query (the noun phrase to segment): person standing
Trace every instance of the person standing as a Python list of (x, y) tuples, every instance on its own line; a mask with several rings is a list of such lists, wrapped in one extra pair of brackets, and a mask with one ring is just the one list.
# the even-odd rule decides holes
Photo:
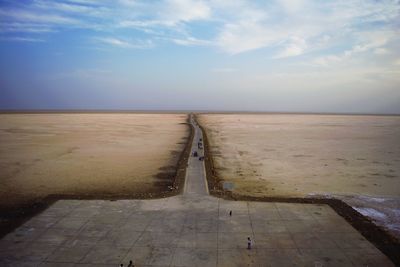
[(252, 241), (249, 236), (247, 239), (247, 249), (249, 249), (250, 250), (252, 246)]

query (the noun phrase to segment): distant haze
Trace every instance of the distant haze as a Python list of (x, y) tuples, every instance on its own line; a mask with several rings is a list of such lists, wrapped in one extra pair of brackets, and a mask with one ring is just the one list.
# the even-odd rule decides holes
[(0, 109), (117, 109), (140, 110), (220, 110), (306, 112), (373, 113), (400, 113), (400, 0), (353, 0), (331, 1), (287, 0), (263, 1), (231, 0), (164, 0), (156, 1), (134, 0), (110, 0), (20, 1), (0, 0)]

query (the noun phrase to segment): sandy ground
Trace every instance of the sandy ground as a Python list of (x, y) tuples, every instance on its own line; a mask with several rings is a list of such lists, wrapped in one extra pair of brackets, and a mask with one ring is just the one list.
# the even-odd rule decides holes
[(122, 195), (154, 189), (158, 182), (157, 173), (174, 171), (179, 155), (185, 146), (188, 133), (188, 126), (184, 124), (187, 119), (187, 115), (181, 114), (0, 114), (0, 199), (2, 208), (28, 203), (36, 198), (44, 197), (49, 194), (67, 194), (82, 195), (113, 194)]
[[(211, 150), (218, 176), (225, 180), (233, 183), (235, 193), (256, 196), (289, 196), (332, 195), (337, 196), (359, 208), (361, 212), (373, 218), (379, 223), (390, 221), (390, 229), (400, 235), (400, 117), (391, 116), (360, 116), (267, 114), (262, 115), (240, 114), (205, 114), (198, 117), (201, 125), (205, 127), (211, 144)], [(377, 198), (385, 199), (377, 205), (370, 204)], [(364, 210), (361, 208), (370, 208), (378, 211)]]

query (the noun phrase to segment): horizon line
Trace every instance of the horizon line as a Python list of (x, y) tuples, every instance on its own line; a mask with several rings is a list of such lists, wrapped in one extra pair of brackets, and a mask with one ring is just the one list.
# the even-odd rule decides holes
[(0, 109), (0, 114), (60, 114), (99, 113), (155, 113), (153, 114), (162, 113), (201, 113), (224, 114), (272, 114), (305, 115), (352, 115), (375, 116), (400, 116), (400, 113), (379, 113), (357, 112), (329, 112), (307, 111), (272, 111), (250, 110), (232, 110), (192, 109), (194, 110), (186, 109), (162, 109), (158, 110), (152, 109)]

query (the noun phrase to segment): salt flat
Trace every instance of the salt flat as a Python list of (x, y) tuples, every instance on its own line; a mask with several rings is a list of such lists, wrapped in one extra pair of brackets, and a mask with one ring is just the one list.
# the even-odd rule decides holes
[[(211, 150), (218, 176), (224, 180), (234, 182), (234, 192), (245, 195), (260, 196), (304, 197), (310, 195), (333, 195), (349, 199), (349, 196), (363, 196), (364, 200), (373, 197), (383, 198), (380, 204), (386, 217), (382, 220), (393, 222), (391, 230), (400, 234), (400, 218), (396, 217), (399, 211), (393, 201), (399, 203), (400, 189), (400, 116), (369, 116), (270, 114), (203, 114), (198, 116), (200, 124), (205, 128), (211, 144)], [(390, 209), (385, 209), (385, 198), (390, 198)]]
[(113, 114), (0, 114), (0, 198), (2, 207), (17, 206), (45, 196), (49, 194), (90, 195), (94, 196), (98, 194), (119, 195), (129, 194), (137, 192), (148, 192), (153, 191), (158, 180), (155, 176), (160, 172), (173, 172), (179, 155), (185, 146), (188, 135), (187, 116), (183, 114)]

